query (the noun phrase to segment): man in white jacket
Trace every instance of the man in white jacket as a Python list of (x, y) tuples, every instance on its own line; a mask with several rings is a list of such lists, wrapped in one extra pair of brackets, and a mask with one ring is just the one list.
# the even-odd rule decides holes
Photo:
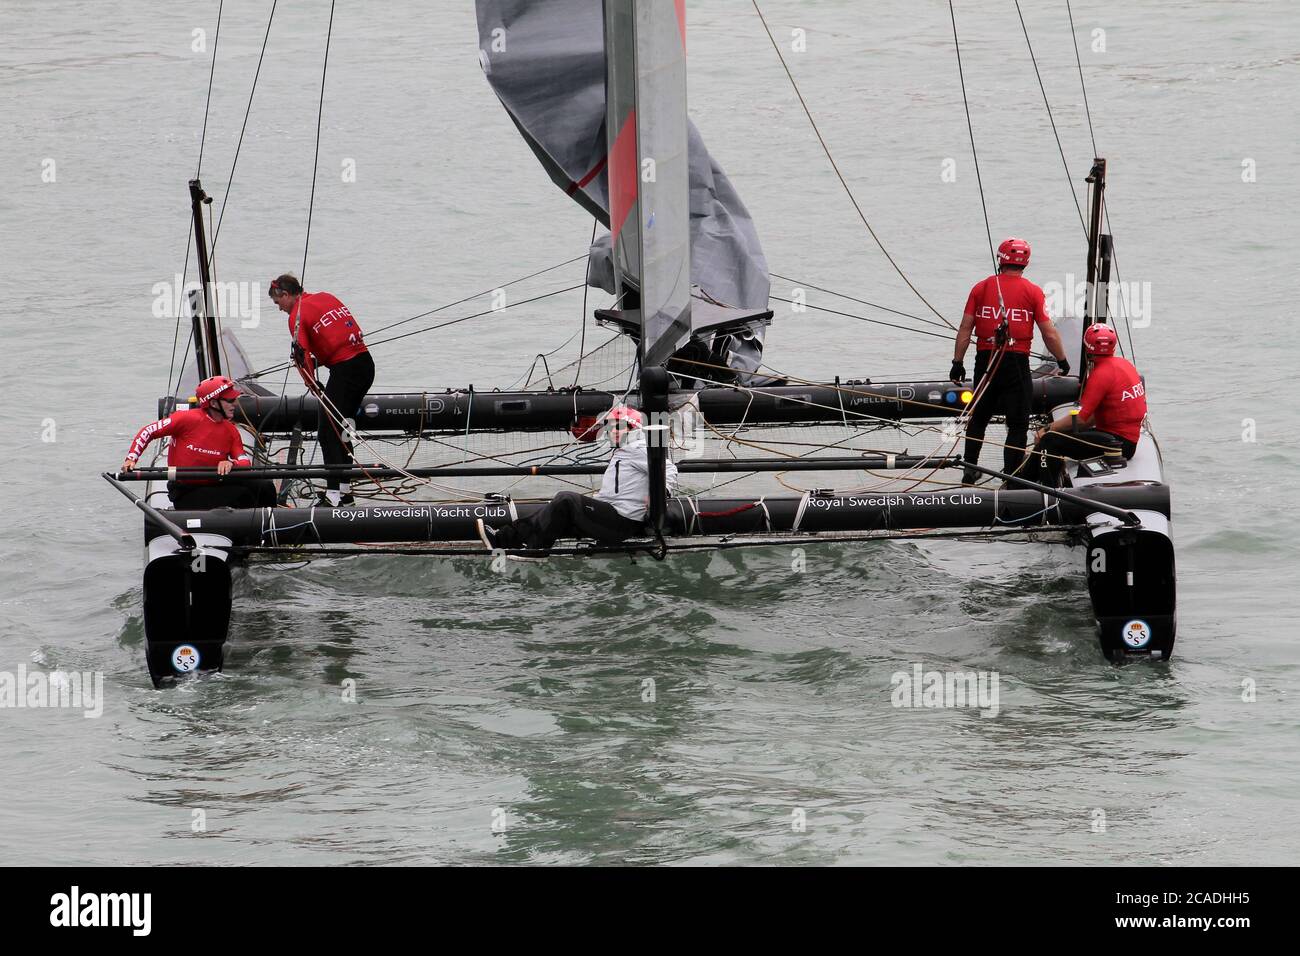
[[(593, 497), (565, 491), (558, 494), (542, 509), (531, 516), (496, 528), (487, 525), (480, 519), (477, 523), (480, 538), (489, 550), (504, 549), (549, 550), (557, 539), (568, 537), (592, 538), (607, 544), (614, 544), (645, 533), (645, 519), (649, 504), (648, 450), (642, 412), (620, 404), (606, 414), (606, 425), (614, 452), (603, 476), (600, 489)], [(665, 482), (667, 494), (672, 496), (677, 486), (677, 469), (670, 459), (665, 461)]]

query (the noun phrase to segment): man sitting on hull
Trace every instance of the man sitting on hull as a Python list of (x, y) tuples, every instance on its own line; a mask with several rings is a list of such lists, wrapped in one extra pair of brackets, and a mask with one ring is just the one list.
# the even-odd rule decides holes
[[(514, 549), (548, 552), (559, 538), (574, 537), (592, 538), (605, 544), (616, 544), (645, 532), (645, 519), (649, 504), (649, 476), (648, 449), (642, 412), (620, 404), (606, 414), (606, 427), (614, 451), (598, 492), (591, 496), (561, 491), (543, 508), (531, 516), (497, 527), (488, 526), (480, 519), (477, 523), (480, 538), (489, 550)], [(673, 495), (677, 484), (677, 469), (670, 459), (665, 459), (666, 494)]]
[[(1113, 454), (1128, 460), (1135, 454), (1147, 408), (1144, 383), (1133, 364), (1115, 353), (1119, 338), (1110, 326), (1098, 323), (1088, 326), (1083, 339), (1084, 351), (1090, 368), (1080, 400), (1078, 413), (1062, 416), (1037, 433), (1037, 440), (1027, 477), (1058, 486), (1065, 457), (1082, 460)], [(1039, 463), (1046, 458), (1046, 474), (1042, 473)]]

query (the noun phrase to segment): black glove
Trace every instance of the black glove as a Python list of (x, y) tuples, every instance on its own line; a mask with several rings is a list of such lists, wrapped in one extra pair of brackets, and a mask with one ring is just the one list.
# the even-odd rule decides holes
[(1061, 375), (1068, 375), (1070, 371), (1070, 365), (1067, 359), (1062, 358), (1057, 360), (1058, 369)]
[(953, 361), (949, 376), (950, 380), (956, 383), (960, 383), (966, 378), (966, 371), (962, 362), (955, 360)]
[(306, 354), (304, 348), (296, 341), (291, 344), (291, 358), (294, 364), (299, 367), (305, 366), (306, 360)]

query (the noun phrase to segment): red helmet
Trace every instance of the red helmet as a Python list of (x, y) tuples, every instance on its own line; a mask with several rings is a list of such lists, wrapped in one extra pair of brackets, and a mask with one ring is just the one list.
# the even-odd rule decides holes
[(617, 405), (606, 414), (606, 421), (610, 423), (618, 421), (626, 421), (629, 428), (639, 428), (644, 426), (644, 417), (640, 411), (625, 405)]
[(1092, 357), (1114, 356), (1118, 342), (1118, 338), (1114, 330), (1106, 324), (1092, 324), (1084, 332), (1083, 341), (1086, 352)]
[(597, 416), (579, 416), (571, 423), (570, 432), (576, 440), (586, 443), (594, 442), (599, 437), (599, 420)]
[(646, 422), (645, 416), (631, 406), (625, 405), (616, 405), (604, 414), (604, 425), (608, 428), (612, 428), (621, 421), (626, 424), (628, 428), (641, 428)]
[(617, 433), (615, 429), (619, 423), (625, 424), (628, 429), (641, 429), (644, 424), (644, 417), (639, 410), (621, 404), (612, 408), (605, 416), (605, 425), (609, 432), (609, 437), (612, 444), (619, 445), (621, 440), (615, 437)]
[(999, 245), (997, 257), (999, 264), (1019, 266), (1024, 266), (1028, 264), (1032, 250), (1028, 242), (1020, 238), (1010, 237), (1005, 240)]
[(217, 376), (206, 379), (197, 386), (195, 393), (198, 408), (204, 408), (213, 400), (217, 398), (232, 400), (236, 399), (242, 394), (238, 389), (233, 381), (224, 376)]

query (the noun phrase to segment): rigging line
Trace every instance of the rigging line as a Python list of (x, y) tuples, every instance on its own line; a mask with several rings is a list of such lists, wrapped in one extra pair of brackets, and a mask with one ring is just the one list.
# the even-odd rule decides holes
[[(792, 533), (777, 531), (758, 534), (731, 532), (702, 533), (694, 537), (717, 539), (694, 542), (687, 536), (670, 533), (674, 552), (786, 547), (792, 544), (826, 545), (916, 539), (972, 539), (1023, 538), (1032, 543), (1054, 534), (1090, 530), (1086, 524), (1060, 525), (1037, 525), (1030, 529), (1014, 526), (973, 529), (904, 529), (888, 531)], [(351, 548), (310, 545), (269, 546), (265, 545), (236, 546), (232, 550), (242, 555), (264, 554), (270, 556), (256, 564), (274, 571), (273, 565), (291, 563), (274, 555), (290, 555), (306, 564), (321, 558), (350, 558), (381, 554), (434, 558), (487, 556), (480, 545), (469, 548), (455, 546), (458, 542), (438, 542), (414, 543), (409, 546), (361, 543)], [(646, 545), (601, 546), (601, 545), (550, 548), (550, 556), (589, 559), (614, 557), (646, 550)]]
[(201, 137), (200, 149), (196, 168), (195, 179), (200, 177), (203, 157), (213, 84), (213, 80), (219, 40), (224, 0), (220, 0), (216, 29), (214, 35), (214, 40), (207, 94), (205, 105), (205, 111)]
[[(1129, 353), (1132, 360), (1136, 365), (1137, 359), (1132, 337), (1131, 325), (1124, 293), (1124, 288), (1117, 255), (1112, 237), (1111, 255), (1116, 275), (1116, 282), (1119, 287), (1118, 299), (1120, 312), (1124, 319), (1126, 331), (1129, 341)], [(1109, 220), (1108, 204), (1104, 192), (1102, 198), (1102, 207), (1108, 233), (1113, 235)]]
[(967, 94), (965, 84), (953, 1), (949, 0), (950, 17), (953, 29), (954, 43), (959, 74), (960, 85), (977, 181), (991, 260), (996, 274), (998, 265), (992, 239), (990, 221), (983, 188)]
[(770, 299), (787, 303), (803, 305), (807, 308), (851, 318), (868, 323), (877, 324), (897, 329), (940, 338), (947, 340), (951, 340), (951, 334), (910, 327), (862, 316), (808, 303), (796, 303), (792, 300), (769, 294)]
[[(322, 408), (330, 419), (330, 423), (341, 442), (345, 442), (351, 451), (357, 444), (363, 445), (376, 454), (374, 447), (359, 433), (355, 429), (355, 421), (344, 417), (322, 388), (318, 394)], [(399, 492), (389, 488), (377, 478), (371, 475), (362, 467), (362, 471), (377, 488), (391, 497), (409, 504), (412, 503)], [(381, 456), (380, 461), (387, 467), (395, 467)], [(409, 473), (403, 472), (406, 477), (414, 479)], [(353, 438), (351, 442), (346, 441), (345, 436)], [(349, 422), (351, 422), (351, 433), (349, 436)], [(415, 493), (408, 489), (402, 488), (409, 493)]]
[[(569, 449), (579, 445), (579, 440), (576, 434), (574, 434), (572, 440), (566, 441), (559, 451), (554, 453), (543, 465), (548, 465), (568, 453)], [(524, 480), (523, 475), (521, 477), (507, 486), (504, 490), (509, 491), (516, 487)], [(593, 224), (593, 241), (594, 243), (595, 227)], [(579, 453), (582, 449), (579, 447), (574, 450)], [(626, 399), (626, 391), (621, 400), (622, 401)], [(468, 415), (467, 417), (467, 429), (468, 427)], [(621, 302), (622, 296), (619, 297)]]
[(795, 284), (796, 286), (809, 288), (874, 308), (931, 325), (942, 326), (940, 322), (910, 313), (895, 309), (832, 290), (821, 287), (769, 271), (769, 277), (780, 279)]
[[(580, 333), (574, 332), (570, 337), (550, 351), (539, 353), (533, 361), (527, 374), (516, 377), (509, 386), (503, 387), (500, 391), (516, 391), (520, 383), (530, 380), (531, 375), (536, 366), (537, 358), (548, 358), (566, 347)], [(606, 342), (580, 358), (557, 368), (553, 374), (557, 376), (579, 363), (582, 358), (594, 355), (610, 343)], [(615, 377), (621, 378), (621, 370)], [(615, 337), (620, 338), (621, 334)]]
[(570, 286), (505, 305), (497, 309), (489, 309), (422, 329), (416, 330), (371, 343), (371, 347), (395, 341), (418, 334), (443, 328), (489, 314), (502, 312), (508, 309), (538, 301), (556, 295), (577, 290), (583, 287), (585, 283)]
[[(217, 260), (214, 255), (210, 260), (210, 272), (213, 285), (212, 299), (213, 303), (214, 320), (217, 332), (217, 345), (220, 349), (226, 373), (233, 371), (225, 340), (222, 319), (220, 312), (220, 300), (216, 290), (220, 288), (217, 278), (216, 267)], [(209, 232), (211, 228), (212, 209), (209, 203), (207, 207), (209, 219)]]
[(375, 335), (399, 326), (440, 312), (459, 304), (490, 294), (498, 288), (505, 288), (560, 268), (585, 258), (585, 255), (579, 255), (565, 261), (512, 280), (483, 291), (469, 295), (455, 301), (373, 330), (368, 334)]
[[(418, 477), (405, 472), (382, 456), (370, 443), (367, 439), (353, 429), (354, 442), (346, 442), (345, 437), (348, 432), (347, 421), (322, 388), (312, 389), (320, 403), (320, 408), (340, 441), (354, 446), (360, 444), (369, 449), (379, 463), (388, 468), (400, 471), (407, 478), (414, 481), (421, 481)], [(399, 500), (406, 501), (407, 499), (385, 487), (381, 481), (366, 473), (366, 477), (382, 490)], [(434, 485), (434, 481), (428, 480), (425, 484)], [(365, 473), (365, 466), (357, 466)]]
[[(184, 291), (188, 272), (189, 256), (193, 238), (193, 210), (191, 216), (187, 233), (186, 247), (183, 263), (182, 280), (178, 296), (178, 306), (166, 394), (170, 396), (173, 392), (172, 375), (176, 375), (178, 388), (180, 376), (175, 361), (182, 317), (179, 304), (184, 302)], [(195, 179), (200, 177), (206, 140), (206, 133), (210, 112), (210, 107), (214, 78), (216, 57), (218, 48), (224, 0), (220, 0), (212, 54), (199, 153), (196, 168)], [(181, 360), (182, 368), (189, 351), (189, 343), (187, 338), (187, 345)]]
[(189, 258), (193, 237), (193, 213), (191, 209), (190, 225), (187, 235), (186, 247), (182, 275), (182, 280), (178, 295), (178, 303), (171, 361), (167, 389), (165, 394), (169, 396), (173, 394), (173, 375), (176, 375), (176, 387), (179, 388), (181, 374), (179, 370), (183, 367), (188, 355), (191, 342), (191, 336), (187, 335), (186, 340), (187, 344), (181, 358), (180, 366), (176, 366), (176, 353), (182, 316), (181, 311), (184, 307), (185, 297), (184, 293), (188, 271)]
[(581, 372), (585, 346), (585, 337), (588, 321), (587, 314), (588, 292), (590, 285), (591, 262), (590, 255), (590, 247), (594, 244), (599, 220), (593, 218), (593, 226), (584, 278), (584, 293), (582, 307), (582, 337), (580, 342), (578, 363), (572, 387), (577, 387)]
[[(968, 100), (964, 80), (964, 72), (961, 62), (960, 49), (953, 2), (949, 0), (949, 4), (960, 83), (981, 204), (991, 260), (1001, 322), (1001, 327), (1005, 327), (1007, 322), (1007, 312), (1000, 281), (1000, 268), (991, 237), (991, 227), (979, 165)], [(962, 349), (963, 355), (970, 342), (963, 343), (957, 343)]]
[[(792, 396), (786, 396), (786, 402), (853, 416), (858, 424), (867, 421), (877, 423), (888, 429), (901, 430), (900, 422), (863, 412), (851, 411)], [(833, 389), (844, 394), (864, 396), (873, 394), (845, 386), (836, 386), (813, 382), (781, 371), (766, 363), (760, 363), (759, 368), (765, 369), (774, 375), (802, 385), (815, 385)], [(752, 397), (756, 393), (751, 389), (735, 383), (709, 379), (697, 373), (693, 373), (698, 381), (748, 394)], [(967, 406), (967, 412), (977, 403), (992, 379), (996, 366), (992, 367), (976, 390), (971, 404)], [(682, 358), (675, 361), (687, 364), (731, 372), (730, 368), (707, 362)], [(913, 406), (945, 409), (948, 407), (912, 399), (895, 398), (890, 400)], [(943, 432), (943, 426), (915, 423), (913, 435), (923, 431)], [(1006, 444), (985, 438), (980, 440), (982, 445), (1006, 448)], [(956, 437), (961, 440), (966, 437), (963, 430)], [(960, 415), (955, 421), (964, 421)], [(1001, 352), (994, 361), (1000, 360)], [(1106, 446), (1094, 445), (1101, 448)]]
[[(377, 346), (415, 335), (443, 328), (486, 315), (497, 313), (556, 295), (577, 290), (582, 285), (574, 285), (505, 305), (497, 309), (489, 309), (432, 326), (368, 343), (368, 347), (372, 349)], [(281, 363), (249, 374), (248, 378), (257, 378), (286, 369), (286, 363)], [(293, 367), (290, 362), (287, 367)]]
[(1111, 259), (1116, 273), (1116, 282), (1119, 287), (1119, 291), (1117, 295), (1118, 303), (1118, 312), (1123, 317), (1129, 338), (1130, 352), (1132, 351), (1132, 338), (1126, 299), (1123, 293), (1123, 284), (1117, 255), (1113, 239), (1113, 231), (1110, 223), (1107, 197), (1103, 191), (1101, 200), (1103, 219), (1106, 234), (1112, 235), (1111, 252)]
[(911, 291), (919, 298), (932, 313), (952, 329), (957, 329), (929, 301), (912, 282), (890, 254), (867, 219), (853, 193), (835, 161), (796, 82), (756, 0), (751, 0), (766, 33), (789, 79), (799, 101), (836, 175), (864, 225), (886, 258)]
[[(611, 344), (623, 337), (621, 333), (617, 333), (614, 337), (601, 344), (594, 347), (590, 353), (584, 352), (580, 359), (591, 357), (596, 355)], [(559, 375), (564, 372), (575, 367), (578, 363), (579, 359), (569, 361), (565, 365), (557, 367), (555, 374)], [(545, 353), (548, 357), (561, 349), (575, 336), (571, 336), (566, 342), (549, 352)], [(616, 377), (621, 377), (621, 372)], [(512, 389), (502, 389), (505, 390), (513, 390), (513, 386)], [(516, 382), (520, 381), (516, 378)]]
[[(885, 418), (864, 412), (853, 411), (793, 396), (784, 396), (782, 401), (828, 411), (841, 416), (845, 414), (853, 416), (857, 419), (878, 422), (887, 428), (898, 428), (898, 423), (895, 419)], [(875, 393), (862, 391), (851, 387), (815, 382), (779, 370), (767, 363), (760, 363), (759, 368), (765, 369), (775, 376), (800, 385), (809, 385), (832, 389), (840, 395), (879, 397)], [(705, 378), (697, 373), (691, 373), (699, 380), (714, 385), (727, 388), (754, 396), (754, 390), (743, 385)], [(951, 407), (913, 399), (894, 398), (887, 400), (922, 408), (942, 409), (949, 412)], [(728, 367), (700, 360), (677, 358), (679, 363), (729, 372), (734, 371)], [(940, 426), (916, 424), (919, 430), (940, 431)]]
[[(1072, 40), (1085, 111), (1094, 158), (1099, 155), (1089, 105), (1085, 80), (1077, 40), (1077, 33), (1073, 19), (1071, 0), (1065, 0), (1070, 23)], [(1118, 259), (1112, 239), (1112, 260), (1115, 267), (1117, 283), (1120, 287), (1119, 301), (1121, 314), (1124, 319), (1129, 349), (1129, 354), (1135, 363), (1137, 359), (1132, 337), (1132, 331), (1127, 306), (1123, 292), (1123, 286)], [(1103, 210), (1108, 231), (1113, 235), (1109, 220), (1108, 206), (1103, 192), (1102, 202)]]
[(531, 387), (532, 377), (539, 360), (543, 362), (552, 389), (554, 388), (553, 381), (553, 376), (549, 369), (549, 363), (545, 360), (567, 346), (574, 338), (578, 337), (579, 332), (574, 332), (559, 345), (549, 351), (536, 354), (531, 363), (529, 369), (524, 375), (517, 378), (507, 387), (501, 391), (514, 391), (522, 381), (525, 391)]
[(335, 1), (331, 0), (330, 13), (322, 69), (314, 152), (312, 181), (309, 204), (302, 268), (299, 279), (300, 286), (305, 280), (305, 273), (307, 262), (316, 184), (319, 165), (319, 148), (323, 111), (323, 105), (329, 52), (335, 8)]
[(634, 360), (623, 368), (618, 370), (608, 377), (590, 382), (580, 388), (588, 390), (599, 390), (601, 386), (604, 386), (617, 380), (621, 380), (623, 373), (635, 369), (636, 365), (636, 361)]
[(1085, 219), (1073, 181), (1070, 176), (1069, 168), (1040, 72), (1036, 60), (1021, 8), (1019, 0), (1015, 0), (1015, 4), (1036, 76), (1040, 90), (1066, 174), (1072, 199), (1076, 207), (1080, 222), (1086, 237), (1087, 233), (1087, 227)]
[(1077, 35), (1072, 14), (1071, 0), (1066, 0), (1067, 11), (1069, 18), (1072, 38), (1085, 109), (1094, 158), (1099, 155), (1095, 138), (1087, 96), (1086, 88), (1077, 41)]
[[(975, 149), (975, 127), (971, 123), (971, 104), (966, 95), (966, 74), (962, 67), (962, 47), (957, 38), (957, 13), (953, 6), (953, 0), (948, 0), (948, 13), (953, 22), (953, 47), (957, 49), (957, 74), (962, 84), (962, 104), (966, 109), (966, 128), (971, 140), (971, 155), (975, 161), (975, 182), (979, 187), (979, 203), (984, 212), (984, 233), (988, 235), (988, 255), (993, 264), (993, 283), (997, 290), (997, 307), (1002, 316), (1000, 329), (1005, 329), (1009, 314), (1006, 310), (1006, 301), (1002, 296), (1002, 270), (993, 251), (993, 230), (988, 219), (988, 204), (984, 202), (984, 180), (979, 173), (979, 153)], [(997, 347), (997, 353), (981, 385), (976, 385), (974, 399), (964, 408), (958, 421), (967, 422), (987, 389), (1009, 343), (1004, 340)], [(964, 355), (970, 342), (958, 342)], [(957, 442), (953, 441), (953, 451), (957, 450)], [(958, 328), (958, 338), (962, 334)]]
[[(838, 414), (846, 414), (853, 417), (856, 423), (868, 422), (877, 423), (886, 428), (897, 428), (898, 424), (895, 420), (873, 415), (869, 413), (844, 409), (793, 396), (786, 396), (783, 400), (788, 403), (801, 405)], [(721, 387), (748, 394), (752, 399), (755, 394), (753, 389), (736, 383), (710, 379), (696, 372), (692, 373), (696, 379), (710, 385)], [(678, 362), (733, 372), (730, 368), (710, 363), (687, 359), (677, 359)], [(937, 406), (916, 400), (898, 399), (898, 401), (914, 405), (939, 408), (945, 406)], [(941, 431), (940, 426), (919, 424), (915, 426), (918, 431)], [(784, 376), (790, 381), (807, 385), (818, 384), (790, 375)], [(872, 393), (862, 392), (849, 388), (843, 388), (844, 393), (852, 395), (872, 395)], [(779, 371), (763, 362), (759, 368), (764, 368), (776, 375), (783, 375)], [(839, 389), (837, 386), (822, 386)]]
[(211, 248), (215, 249), (220, 230), (224, 217), (224, 212), (230, 193), (233, 182), (233, 178), (242, 146), (261, 68), (266, 50), (278, 0), (273, 0), (254, 77), (252, 84), (240, 133), (231, 167), (230, 174), (217, 221), (217, 225), (211, 241)]

